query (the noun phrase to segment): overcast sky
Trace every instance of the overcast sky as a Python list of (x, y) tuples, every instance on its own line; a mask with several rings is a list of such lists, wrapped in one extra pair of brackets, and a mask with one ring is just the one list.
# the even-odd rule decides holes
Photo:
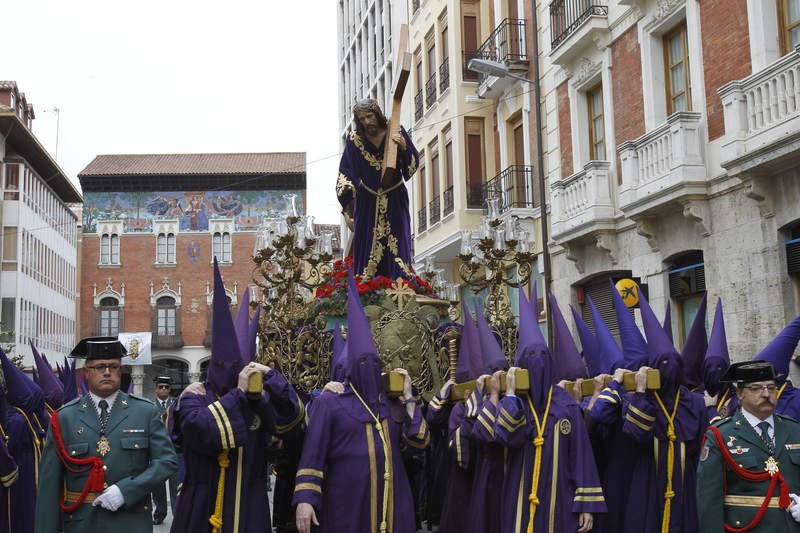
[(35, 110), (34, 132), (51, 155), (56, 155), (56, 132), (58, 128), (57, 161), (68, 176), (77, 183), (77, 175), (97, 154), (306, 151), (310, 211), (318, 222), (337, 223), (339, 218), (334, 186), (339, 156), (337, 92), (336, 3), (324, 0), (285, 2), (266, 0), (229, 0), (223, 3), (204, 0), (139, 0), (135, 1), (82, 0), (25, 0), (6, 10), (0, 40), (0, 79), (15, 81)]

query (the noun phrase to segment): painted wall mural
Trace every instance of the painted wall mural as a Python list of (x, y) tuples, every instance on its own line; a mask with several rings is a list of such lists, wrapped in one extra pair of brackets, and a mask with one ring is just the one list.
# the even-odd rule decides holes
[(123, 220), (126, 233), (148, 233), (153, 231), (153, 220), (178, 220), (180, 232), (206, 232), (209, 228), (209, 220), (217, 218), (234, 219), (238, 231), (256, 230), (262, 217), (277, 218), (285, 216), (284, 194), (297, 194), (298, 211), (303, 212), (303, 190), (259, 190), (255, 191), (191, 191), (169, 192), (88, 192), (84, 194), (83, 223), (83, 233), (95, 233), (98, 220)]

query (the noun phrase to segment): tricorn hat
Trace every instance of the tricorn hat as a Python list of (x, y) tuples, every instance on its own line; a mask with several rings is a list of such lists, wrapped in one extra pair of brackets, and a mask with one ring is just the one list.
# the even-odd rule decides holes
[(772, 364), (766, 361), (745, 361), (731, 364), (728, 370), (720, 381), (722, 382), (742, 384), (764, 381), (774, 380), (778, 377)]
[(127, 351), (117, 337), (86, 337), (77, 344), (70, 354), (71, 357), (89, 360), (108, 359), (120, 359), (126, 355)]
[(172, 378), (169, 376), (158, 376), (154, 378), (154, 383), (157, 384), (163, 384), (172, 385)]

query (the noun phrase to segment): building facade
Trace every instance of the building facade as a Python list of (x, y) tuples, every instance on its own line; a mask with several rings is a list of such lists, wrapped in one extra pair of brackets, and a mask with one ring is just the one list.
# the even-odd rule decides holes
[(157, 375), (172, 375), (176, 389), (203, 378), (210, 355), (211, 336), (212, 268), (214, 256), (219, 263), (232, 313), (237, 311), (243, 293), (252, 284), (253, 256), (258, 228), (265, 218), (286, 217), (285, 194), (295, 194), (299, 213), (304, 214), (306, 204), (306, 153), (238, 154), (99, 155), (78, 175), (84, 194), (81, 286), (81, 335), (116, 335), (123, 332), (152, 332), (152, 365), (133, 365), (131, 375), (136, 393), (153, 394), (152, 379)]
[(797, 105), (800, 23), (799, 3), (788, 0), (614, 0), (585, 2), (558, 0), (538, 5), (542, 34), (542, 85), (544, 93), (545, 164), (550, 191), (553, 285), (559, 300), (583, 306), (587, 294), (600, 304), (613, 327), (616, 323), (610, 309), (608, 278), (632, 277), (642, 283), (656, 312), (672, 307), (672, 330), (676, 345), (681, 347), (702, 295), (709, 296), (708, 325), (717, 299), (722, 299), (732, 360), (754, 357), (800, 310), (797, 239), (800, 235), (800, 182), (796, 169), (799, 159), (800, 109)]
[(77, 281), (78, 277), (79, 221), (76, 212), (82, 199), (81, 195), (33, 133), (32, 126), (35, 116), (33, 108), (13, 81), (0, 81), (0, 214), (2, 261), (0, 272), (0, 343), (15, 355), (23, 356), (23, 364), (30, 366), (33, 361), (29, 342), (33, 344), (54, 363), (70, 353), (76, 342), (77, 307), (79, 303)]

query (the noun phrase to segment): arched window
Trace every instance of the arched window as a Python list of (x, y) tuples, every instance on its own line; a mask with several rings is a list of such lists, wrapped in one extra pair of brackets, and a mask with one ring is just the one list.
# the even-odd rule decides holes
[(113, 297), (105, 297), (101, 299), (98, 309), (98, 318), (97, 331), (99, 336), (116, 336), (120, 333), (121, 317), (121, 309), (119, 306), (119, 301)]
[(213, 254), (220, 263), (229, 263), (232, 261), (231, 240), (231, 234), (227, 232), (215, 232), (213, 235)]
[(118, 265), (119, 263), (120, 246), (119, 237), (117, 234), (111, 234), (105, 233), (101, 236), (100, 251), (100, 265)]
[(176, 334), (176, 309), (174, 297), (162, 296), (157, 301), (156, 311), (157, 315), (157, 326), (156, 335), (161, 336), (171, 336)]

